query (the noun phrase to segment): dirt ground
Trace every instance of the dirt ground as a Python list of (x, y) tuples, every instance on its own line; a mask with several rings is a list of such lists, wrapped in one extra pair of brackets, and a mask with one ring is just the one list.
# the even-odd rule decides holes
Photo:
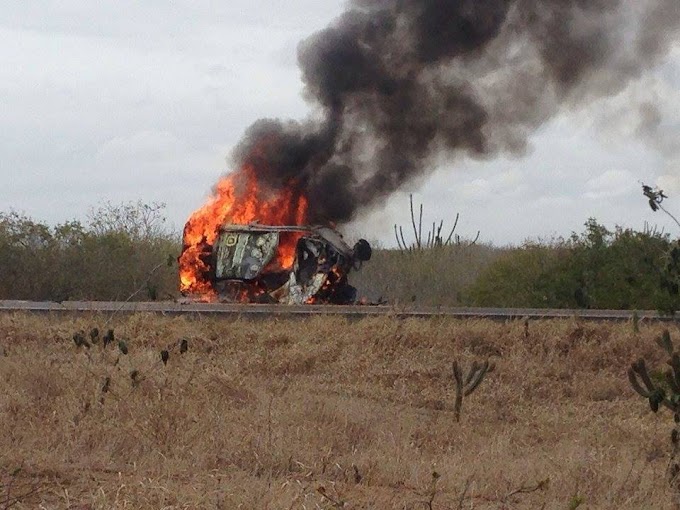
[[(664, 326), (642, 324), (636, 333), (632, 324), (596, 324), (571, 320), (503, 323), (477, 320), (371, 318), (353, 322), (338, 318), (257, 321), (136, 315), (111, 319), (103, 315), (78, 318), (4, 314), (0, 322), (0, 509), (419, 509), (671, 509), (676, 499), (666, 482), (672, 418), (668, 412), (651, 413), (646, 402), (631, 390), (625, 374), (630, 362), (640, 356), (659, 365), (663, 358), (654, 340)], [(461, 422), (453, 420), (454, 386), (450, 366), (455, 359), (465, 367), (490, 358), (496, 368), (463, 403)], [(81, 329), (89, 346), (77, 346), (72, 335)], [(102, 336), (112, 326), (116, 339), (104, 348)], [(95, 344), (88, 334), (95, 325), (102, 331)], [(168, 350), (167, 366), (161, 359), (162, 350)], [(677, 327), (671, 327), (672, 337), (680, 338)], [(186, 339), (187, 352), (181, 353), (181, 340)]]

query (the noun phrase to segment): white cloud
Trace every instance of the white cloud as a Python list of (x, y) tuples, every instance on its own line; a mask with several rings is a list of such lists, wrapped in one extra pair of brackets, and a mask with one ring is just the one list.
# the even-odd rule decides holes
[(680, 161), (678, 161), (677, 172), (673, 174), (667, 174), (659, 176), (656, 182), (657, 187), (663, 190), (665, 194), (672, 198), (674, 194), (676, 197), (680, 196)]
[(628, 171), (614, 170), (607, 170), (601, 174), (587, 181), (585, 185), (585, 190), (584, 197), (595, 200), (599, 200), (619, 197), (620, 196), (634, 191), (639, 185), (632, 173)]
[(526, 181), (526, 176), (521, 173), (518, 169), (511, 169), (483, 177), (476, 178), (462, 185), (462, 196), (467, 199), (487, 199), (492, 195), (508, 197), (518, 196), (524, 194), (528, 188)]
[(181, 146), (179, 141), (172, 133), (159, 131), (150, 131), (146, 130), (136, 132), (128, 136), (115, 137), (105, 142), (98, 152), (98, 157), (106, 159), (120, 159), (137, 158), (146, 156), (156, 158), (171, 155), (175, 155), (186, 150), (186, 147)]

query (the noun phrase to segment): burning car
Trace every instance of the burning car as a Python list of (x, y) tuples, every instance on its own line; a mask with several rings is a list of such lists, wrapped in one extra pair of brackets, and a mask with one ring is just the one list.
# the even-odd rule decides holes
[(192, 300), (295, 304), (324, 303), (348, 304), (356, 301), (356, 291), (348, 282), (348, 274), (371, 258), (371, 247), (367, 241), (361, 240), (351, 248), (335, 229), (327, 226), (311, 226), (314, 221), (325, 221), (317, 214), (310, 214), (308, 199), (301, 181), (293, 178), (281, 182), (275, 187), (263, 182), (256, 166), (247, 164), (220, 179), (207, 202), (191, 214), (184, 227), (182, 252), (179, 258), (180, 293)]
[(351, 248), (339, 233), (331, 228), (320, 226), (278, 226), (255, 224), (246, 225), (234, 224), (222, 225), (211, 247), (204, 244), (200, 257), (202, 264), (200, 279), (208, 283), (213, 297), (218, 300), (258, 303), (302, 304), (317, 303), (350, 304), (357, 300), (357, 290), (348, 283), (348, 274), (370, 259), (372, 251), (369, 243), (362, 238)]

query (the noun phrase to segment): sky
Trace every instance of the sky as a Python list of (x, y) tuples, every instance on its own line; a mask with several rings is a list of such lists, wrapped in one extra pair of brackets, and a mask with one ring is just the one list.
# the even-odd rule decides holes
[[(169, 223), (179, 231), (193, 210), (199, 208), (220, 176), (231, 170), (229, 155), (249, 125), (259, 118), (304, 119), (312, 110), (305, 101), (296, 56), (298, 42), (325, 26), (343, 11), (344, 3), (334, 0), (162, 1), (6, 0), (0, 7), (0, 133), (0, 212), (14, 210), (53, 224), (72, 219), (85, 219), (89, 210), (107, 202), (143, 201), (164, 203)], [(665, 189), (668, 210), (680, 214), (680, 42), (676, 44), (664, 63), (616, 96), (561, 113), (531, 137), (529, 147), (523, 156), (480, 161), (442, 158), (435, 167), (347, 227), (348, 233), (393, 246), (393, 224), (410, 227), (408, 196), (413, 192), (415, 204), (423, 203), (425, 224), (443, 219), (449, 226), (460, 212), (457, 232), (464, 238), (480, 234), (480, 241), (502, 245), (569, 235), (592, 217), (612, 229), (616, 224), (641, 230), (646, 222), (677, 236), (680, 228), (660, 212), (653, 213), (641, 193), (640, 181)], [(639, 106), (650, 101), (662, 108), (661, 126), (652, 133), (640, 129)]]

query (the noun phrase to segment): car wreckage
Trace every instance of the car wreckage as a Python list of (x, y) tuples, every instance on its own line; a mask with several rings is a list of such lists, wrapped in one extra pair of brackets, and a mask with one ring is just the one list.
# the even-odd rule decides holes
[(251, 224), (247, 225), (223, 225), (212, 247), (208, 263), (212, 287), (220, 301), (264, 303), (299, 304), (330, 303), (335, 304), (349, 304), (357, 302), (357, 290), (349, 284), (347, 277), (350, 271), (360, 269), (363, 263), (371, 258), (372, 250), (368, 242), (362, 238), (351, 248), (339, 233), (330, 227), (318, 226), (275, 226)]

